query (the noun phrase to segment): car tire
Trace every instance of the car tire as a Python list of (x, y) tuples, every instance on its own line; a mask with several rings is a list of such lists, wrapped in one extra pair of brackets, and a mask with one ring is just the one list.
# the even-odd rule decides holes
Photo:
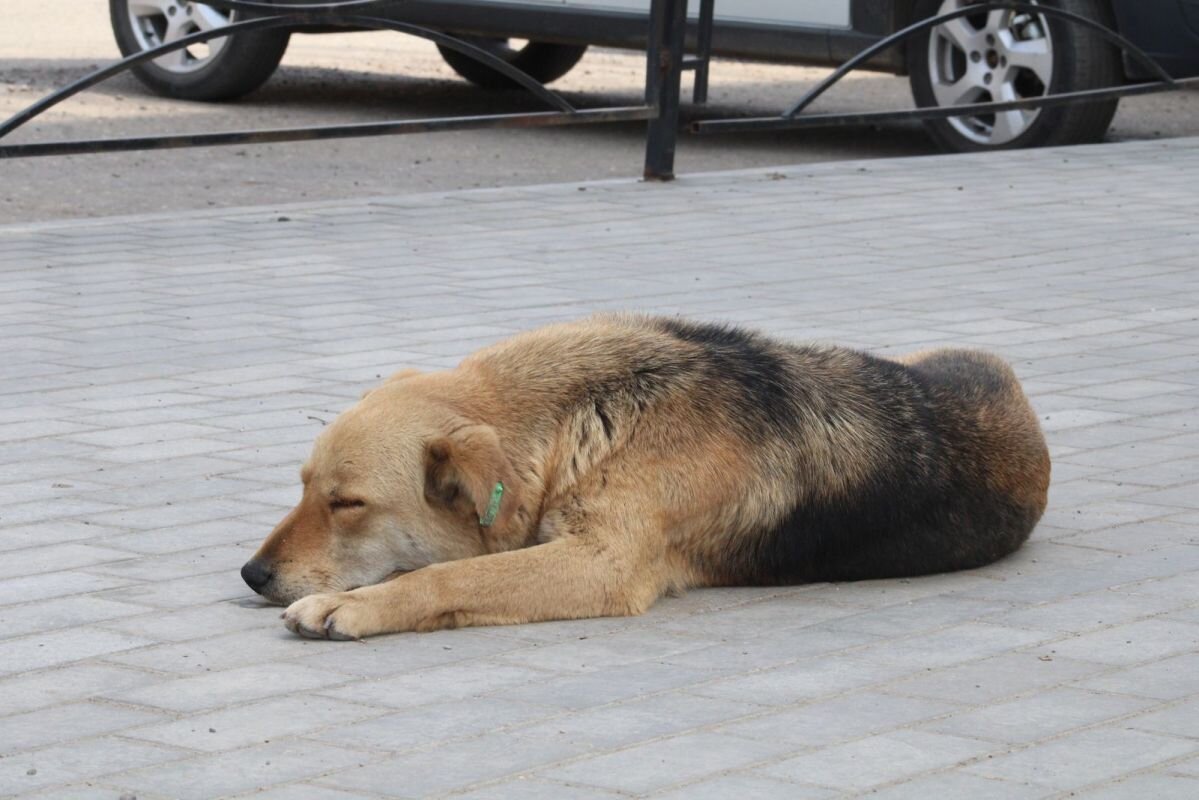
[[(571, 45), (530, 41), (522, 46), (514, 47), (509, 44), (510, 40), (463, 37), (463, 40), (495, 54), (541, 83), (547, 84), (565, 75), (581, 60), (587, 49), (587, 45)], [(438, 49), (446, 62), (458, 75), (485, 89), (498, 90), (518, 88), (518, 84), (480, 62), (439, 44)]]
[[(239, 34), (210, 41), (207, 47), (191, 48), (135, 66), (131, 70), (138, 79), (155, 93), (172, 98), (209, 101), (228, 100), (244, 95), (258, 88), (271, 76), (283, 57), (291, 34), (285, 30), (266, 30)], [(110, 19), (116, 41), (122, 54), (128, 56), (194, 32), (234, 20), (237, 12), (223, 12), (198, 3), (167, 0), (109, 0)]]
[[(907, 52), (911, 86), (917, 106), (926, 107), (1005, 100), (1115, 86), (1123, 81), (1120, 51), (1094, 31), (1067, 20), (1006, 11), (992, 12), (960, 18), (911, 39)], [(925, 121), (930, 136), (944, 149), (957, 153), (1102, 141), (1119, 103), (1113, 99), (1023, 111)], [(1042, 0), (1041, 5), (1050, 5), (1115, 27), (1106, 3), (1101, 0)], [(967, 0), (918, 0), (914, 11), (920, 20), (968, 4)]]

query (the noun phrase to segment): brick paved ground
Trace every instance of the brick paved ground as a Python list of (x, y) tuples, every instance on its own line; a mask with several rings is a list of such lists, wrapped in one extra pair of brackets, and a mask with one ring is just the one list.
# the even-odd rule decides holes
[[(1199, 139), (1001, 155), (828, 165), (687, 178), (671, 186), (603, 183), (0, 229), (0, 792), (59, 797), (254, 797), (347, 800), (358, 797), (571, 798), (826, 798), (861, 792), (875, 798), (1199, 797), (1199, 235)], [(991, 347), (1013, 360), (1033, 396), (1056, 456), (1051, 507), (1029, 547), (987, 570), (919, 579), (793, 588), (702, 591), (662, 602), (646, 617), (385, 637), (362, 644), (297, 640), (242, 585), (236, 569), (297, 495), (296, 469), (318, 427), (380, 376), (405, 365), (448, 366), (473, 348), (536, 323), (620, 307), (745, 322), (786, 337), (836, 340), (890, 353), (943, 343)]]

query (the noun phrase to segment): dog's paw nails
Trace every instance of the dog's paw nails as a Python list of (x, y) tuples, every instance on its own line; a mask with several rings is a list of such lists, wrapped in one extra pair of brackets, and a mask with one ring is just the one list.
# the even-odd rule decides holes
[(335, 602), (331, 602), (333, 595), (312, 595), (292, 603), (283, 614), (284, 625), (290, 631), (303, 637), (320, 639), (329, 638), (325, 623), (328, 618), (338, 607)]
[(283, 613), (283, 621), (288, 630), (307, 638), (348, 641), (360, 639), (372, 631), (363, 629), (361, 617), (361, 603), (355, 601), (351, 594), (313, 594), (294, 603)]
[(324, 625), (325, 636), (328, 638), (341, 641), (361, 641), (360, 637), (348, 634), (343, 632), (337, 627), (336, 612), (326, 618)]
[(320, 639), (327, 638), (323, 627), (319, 625), (315, 627), (298, 618), (285, 618), (285, 625), (291, 632), (299, 635), (305, 638), (316, 639)]

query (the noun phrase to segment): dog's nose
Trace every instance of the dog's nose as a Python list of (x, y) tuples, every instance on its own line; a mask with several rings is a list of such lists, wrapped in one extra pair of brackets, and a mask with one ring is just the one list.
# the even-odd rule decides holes
[(270, 566), (264, 561), (257, 559), (251, 559), (241, 568), (241, 576), (248, 586), (256, 592), (261, 593), (261, 589), (268, 583), (273, 576), (273, 572)]

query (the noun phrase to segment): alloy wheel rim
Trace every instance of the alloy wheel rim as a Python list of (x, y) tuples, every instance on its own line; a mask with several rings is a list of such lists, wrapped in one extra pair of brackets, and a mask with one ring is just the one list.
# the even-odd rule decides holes
[[(1046, 95), (1053, 81), (1054, 55), (1052, 39), (1045, 16), (999, 9), (961, 17), (934, 28), (929, 37), (929, 72), (932, 91), (938, 106), (945, 107), (961, 104), (1018, 100)], [(1040, 114), (1041, 109), (1017, 110), (948, 118), (949, 124), (966, 139), (984, 146), (999, 146), (1012, 142), (1028, 131)], [(943, 0), (939, 13), (947, 13), (970, 5), (966, 0)]]
[[(187, 0), (128, 0), (127, 7), (132, 31), (140, 48), (144, 50), (176, 41), (184, 36), (225, 26), (234, 21), (236, 12), (227, 12)], [(152, 62), (157, 66), (172, 73), (190, 73), (203, 68), (212, 62), (228, 43), (227, 37), (220, 37), (199, 45), (193, 45), (157, 58)]]

